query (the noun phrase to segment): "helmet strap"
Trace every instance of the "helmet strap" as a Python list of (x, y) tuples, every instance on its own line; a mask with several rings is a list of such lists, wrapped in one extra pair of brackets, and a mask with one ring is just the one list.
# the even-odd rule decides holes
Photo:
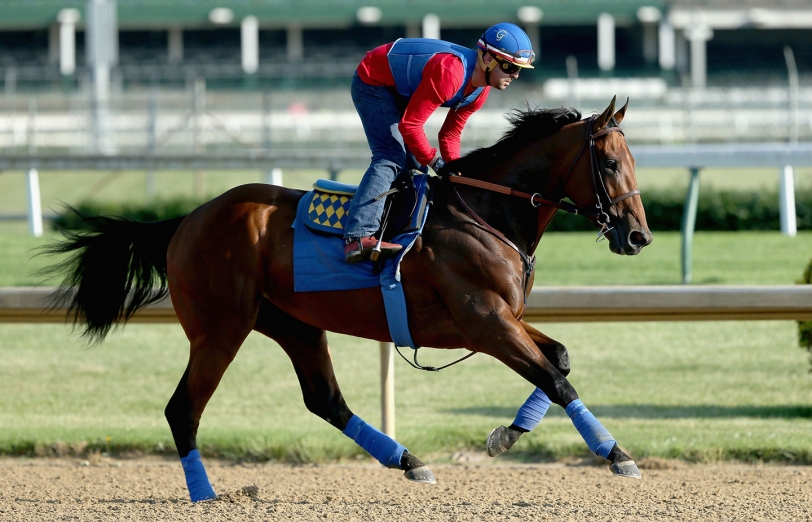
[(486, 85), (491, 87), (490, 80), (490, 73), (498, 64), (497, 60), (491, 54), (492, 59), (488, 65), (484, 61), (484, 52), (480, 49), (478, 49), (477, 60), (479, 65), (485, 74)]

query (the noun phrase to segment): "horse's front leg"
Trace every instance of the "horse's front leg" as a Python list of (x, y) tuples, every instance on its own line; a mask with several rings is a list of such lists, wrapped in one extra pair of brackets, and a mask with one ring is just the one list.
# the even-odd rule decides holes
[(641, 478), (639, 470), (633, 460), (620, 449), (615, 439), (587, 408), (578, 397), (577, 393), (564, 374), (548, 359), (522, 324), (513, 317), (507, 304), (503, 306), (497, 306), (498, 312), (492, 311), (477, 321), (466, 323), (476, 325), (475, 330), (467, 333), (472, 341), (472, 348), (497, 358), (537, 387), (550, 401), (563, 407), (591, 451), (596, 454), (611, 461), (610, 470), (617, 475), (635, 478)]
[[(513, 423), (509, 426), (500, 426), (491, 431), (486, 442), (486, 452), (491, 457), (495, 457), (507, 451), (518, 441), (522, 434), (531, 431), (537, 427), (547, 412), (551, 403), (547, 395), (539, 387), (535, 389), (518, 411)], [(524, 321), (520, 320), (521, 325), (541, 352), (558, 370), (565, 377), (570, 373), (570, 362), (568, 353), (565, 346), (542, 333)]]

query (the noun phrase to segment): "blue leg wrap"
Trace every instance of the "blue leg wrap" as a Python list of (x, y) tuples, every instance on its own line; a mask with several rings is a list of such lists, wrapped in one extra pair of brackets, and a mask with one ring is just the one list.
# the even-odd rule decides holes
[(547, 395), (537, 387), (535, 390), (525, 402), (519, 410), (513, 423), (514, 425), (530, 431), (536, 428), (547, 412), (551, 403)]
[(573, 400), (566, 408), (566, 413), (571, 419), (574, 425), (585, 441), (590, 450), (603, 458), (607, 458), (616, 441), (607, 430), (583, 404), (580, 400)]
[(214, 499), (216, 495), (210, 483), (200, 457), (199, 451), (195, 449), (191, 451), (187, 456), (180, 459), (184, 470), (187, 486), (192, 503), (204, 500)]
[(402, 455), (406, 448), (390, 437), (368, 424), (356, 415), (353, 415), (342, 433), (352, 439), (362, 448), (375, 458), (382, 464), (390, 468), (400, 469), (400, 462)]

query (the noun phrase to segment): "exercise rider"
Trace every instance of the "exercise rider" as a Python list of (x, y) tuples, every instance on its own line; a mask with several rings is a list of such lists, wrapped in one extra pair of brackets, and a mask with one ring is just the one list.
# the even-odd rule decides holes
[[(367, 52), (354, 74), (351, 90), (353, 102), (361, 119), (372, 154), (372, 160), (349, 207), (349, 215), (345, 230), (345, 257), (348, 262), (358, 262), (367, 258), (374, 249), (385, 255), (393, 255), (401, 249), (400, 245), (380, 241), (372, 235), (379, 229), (385, 200), (375, 198), (389, 189), (392, 182), (402, 169), (431, 167), (436, 173), (442, 173), (444, 162), (460, 157), (460, 139), (463, 128), (470, 115), (484, 105), (491, 87), (504, 91), (517, 77), (522, 68), (531, 68), (535, 57), (529, 38), (522, 29), (512, 23), (499, 23), (485, 30), (474, 50), (445, 41), (425, 38), (400, 39)], [(441, 106), (449, 109), (438, 136), (439, 150), (430, 146), (423, 127), (430, 115)]]

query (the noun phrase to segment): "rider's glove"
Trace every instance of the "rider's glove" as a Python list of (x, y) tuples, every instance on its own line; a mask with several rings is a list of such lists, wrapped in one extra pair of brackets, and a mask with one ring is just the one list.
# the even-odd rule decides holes
[(438, 176), (443, 177), (449, 174), (445, 167), (445, 162), (442, 157), (438, 153), (429, 165), (434, 171)]

